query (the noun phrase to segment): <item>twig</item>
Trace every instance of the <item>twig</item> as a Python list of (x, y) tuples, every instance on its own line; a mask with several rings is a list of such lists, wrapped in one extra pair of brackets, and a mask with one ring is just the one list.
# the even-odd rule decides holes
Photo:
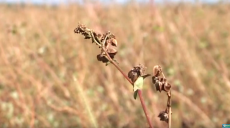
[(153, 127), (150, 120), (147, 110), (147, 109), (142, 96), (142, 90), (138, 90), (138, 93), (142, 106), (143, 109), (147, 120), (150, 127), (150, 128), (154, 128)]
[[(171, 128), (171, 113), (172, 115), (171, 108), (171, 88), (167, 93), (168, 98), (167, 103), (168, 119), (168, 128)], [(166, 79), (166, 78), (163, 72), (161, 72), (163, 78)]]
[(82, 89), (80, 84), (77, 79), (73, 76), (74, 83), (75, 81), (77, 85), (78, 84), (77, 86), (76, 84), (77, 89), (79, 92), (79, 94), (84, 103), (85, 106), (88, 114), (90, 118), (91, 123), (94, 128), (98, 128), (98, 125), (96, 120), (93, 114), (91, 109), (87, 98), (86, 97), (84, 91), (83, 93), (83, 89)]
[(172, 115), (171, 108), (171, 89), (168, 93), (167, 91), (168, 99), (167, 105), (169, 117), (168, 124), (168, 128), (171, 128), (171, 113)]

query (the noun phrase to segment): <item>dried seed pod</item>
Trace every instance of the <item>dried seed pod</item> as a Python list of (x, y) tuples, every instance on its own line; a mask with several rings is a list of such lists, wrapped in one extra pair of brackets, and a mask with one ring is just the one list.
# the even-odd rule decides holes
[[(97, 59), (98, 61), (102, 61), (104, 63), (110, 62), (109, 61), (106, 56), (105, 53), (100, 53), (102, 54), (97, 55)], [(116, 54), (116, 52), (114, 53), (108, 53), (111, 59), (115, 59), (114, 58)]]
[(138, 77), (139, 77), (137, 72), (136, 71), (132, 69), (132, 70), (129, 71), (128, 76), (131, 80), (133, 82), (135, 82)]
[(83, 25), (79, 24), (77, 28), (75, 28), (74, 32), (77, 33), (82, 33), (86, 31), (86, 27)]
[(107, 40), (106, 43), (107, 44), (111, 44), (113, 46), (117, 46), (117, 40), (115, 38), (111, 38)]
[(159, 77), (152, 76), (152, 83), (155, 84), (158, 79), (159, 82)]
[(170, 91), (171, 87), (171, 85), (167, 82), (166, 81), (163, 85), (163, 90), (166, 92)]
[[(115, 35), (111, 34), (110, 31), (106, 32), (105, 34), (102, 35), (102, 37), (101, 37), (101, 42), (103, 42), (106, 39), (105, 45), (108, 44), (109, 41), (108, 40), (112, 39), (112, 38), (115, 39)], [(107, 38), (106, 38), (107, 37)]]
[(158, 82), (159, 84), (159, 92), (161, 92), (163, 88), (163, 83), (162, 82)]
[(160, 112), (158, 116), (162, 122), (163, 121), (168, 122), (169, 116), (167, 112), (165, 111), (161, 111), (163, 112)]
[(162, 71), (162, 70), (161, 66), (157, 65), (153, 67), (153, 76), (157, 76), (156, 77), (161, 75)]
[(104, 63), (110, 62), (109, 61), (104, 55), (100, 54), (98, 56), (97, 54), (97, 59), (98, 61), (102, 61)]
[(113, 46), (117, 46), (117, 44), (118, 44), (116, 39), (112, 38), (114, 39), (111, 39), (111, 42)]
[(160, 78), (159, 80), (160, 82), (164, 82), (164, 78)]
[(157, 91), (161, 92), (163, 88), (163, 83), (159, 81), (157, 77), (153, 78), (155, 77), (152, 77), (153, 84), (154, 84)]
[(113, 53), (108, 53), (111, 59), (115, 59), (114, 58), (117, 52)]
[(110, 53), (115, 53), (116, 55), (117, 52), (116, 47), (111, 45), (110, 43), (106, 48), (107, 52)]
[(157, 91), (161, 91), (160, 84), (159, 86), (159, 82), (160, 81), (156, 80), (154, 85), (155, 85)]
[(141, 65), (140, 65), (138, 66), (137, 66), (139, 70), (141, 76), (143, 76), (145, 73), (145, 69), (147, 68)]
[(146, 68), (141, 65), (137, 65), (139, 66), (135, 66), (132, 70), (129, 71), (128, 76), (132, 81), (132, 82), (136, 82), (134, 81), (140, 76), (144, 76), (145, 78), (150, 75), (146, 74), (144, 74), (145, 70), (145, 69)]

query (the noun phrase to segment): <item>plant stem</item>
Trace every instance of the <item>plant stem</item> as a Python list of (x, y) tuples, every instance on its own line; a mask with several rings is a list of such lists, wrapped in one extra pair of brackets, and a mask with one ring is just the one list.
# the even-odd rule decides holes
[(81, 96), (81, 100), (82, 99), (84, 103), (84, 107), (86, 108), (88, 116), (92, 125), (94, 128), (98, 128), (98, 125), (94, 115), (93, 116), (92, 109), (90, 107), (89, 101), (88, 100), (86, 96), (85, 97), (85, 93), (82, 87), (79, 82), (76, 78), (76, 77), (73, 76), (73, 80), (79, 85), (76, 86), (80, 96)]
[(167, 93), (168, 97), (168, 103), (167, 104), (169, 117), (168, 126), (168, 128), (171, 128), (171, 113), (172, 115), (171, 108), (171, 90)]
[(150, 120), (146, 107), (146, 106), (143, 99), (142, 94), (142, 90), (138, 90), (138, 93), (142, 106), (143, 109), (147, 120), (150, 128), (154, 128), (153, 127)]

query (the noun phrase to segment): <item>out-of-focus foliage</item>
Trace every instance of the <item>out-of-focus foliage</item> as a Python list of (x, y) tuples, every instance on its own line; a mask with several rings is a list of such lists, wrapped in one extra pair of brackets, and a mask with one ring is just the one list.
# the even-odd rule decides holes
[[(133, 92), (132, 87), (112, 65), (106, 67), (97, 61), (96, 55), (100, 52), (98, 48), (72, 32), (79, 22), (101, 33), (109, 30), (115, 35), (119, 45), (116, 58), (120, 63), (121, 68), (128, 72), (134, 66), (140, 63), (147, 67), (147, 72), (151, 72), (154, 65), (158, 64), (162, 66), (168, 81), (172, 84), (172, 126), (176, 128), (181, 127), (208, 127), (212, 125), (219, 127), (224, 123), (229, 123), (230, 104), (229, 100), (230, 94), (230, 56), (229, 52), (230, 48), (230, 24), (229, 20), (230, 14), (230, 5), (204, 5), (200, 6), (190, 5), (173, 5), (161, 6), (141, 5), (131, 3), (124, 5), (115, 4), (104, 6), (100, 4), (88, 4), (84, 6), (77, 5), (54, 7), (45, 6), (13, 5), (0, 5), (0, 101), (0, 123), (2, 128), (16, 127), (20, 128), (29, 127), (46, 128), (51, 127), (55, 128), (88, 127), (96, 126), (101, 127), (122, 127), (127, 128), (148, 127), (139, 101), (133, 99)], [(151, 83), (151, 78), (146, 78), (143, 89), (143, 93), (154, 127), (167, 127), (166, 123), (160, 122), (157, 116), (161, 110), (161, 106), (165, 106), (166, 99), (162, 99), (162, 94), (156, 92), (155, 88)], [(73, 81), (72, 76), (76, 76), (77, 81)]]

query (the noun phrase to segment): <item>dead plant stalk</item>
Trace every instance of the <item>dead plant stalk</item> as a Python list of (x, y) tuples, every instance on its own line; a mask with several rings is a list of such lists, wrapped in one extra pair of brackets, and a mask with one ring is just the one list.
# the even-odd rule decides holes
[[(109, 32), (106, 33), (102, 35), (97, 33), (92, 30), (87, 28), (83, 25), (78, 25), (78, 26), (74, 31), (75, 33), (82, 34), (85, 38), (86, 39), (91, 39), (92, 43), (96, 43), (101, 49), (101, 53), (97, 56), (98, 61), (100, 61), (104, 63), (106, 63), (106, 67), (110, 63), (116, 67), (127, 81), (132, 85), (133, 85), (134, 95), (134, 99), (136, 99), (137, 95), (138, 95), (147, 121), (149, 126), (149, 128), (153, 128), (146, 106), (143, 99), (142, 92), (143, 82), (146, 77), (151, 76), (150, 74), (145, 74), (145, 67), (141, 65), (136, 66), (128, 72), (128, 76), (118, 65), (118, 63), (114, 58), (117, 52), (117, 41), (114, 35)], [(158, 117), (159, 117), (161, 121), (164, 121), (168, 123), (168, 127), (171, 128), (171, 85), (167, 82), (165, 77), (160, 66), (156, 65), (153, 69), (153, 74), (152, 79), (153, 83), (155, 86), (157, 91), (163, 91), (167, 92), (168, 99), (167, 104), (166, 110), (161, 112)]]

